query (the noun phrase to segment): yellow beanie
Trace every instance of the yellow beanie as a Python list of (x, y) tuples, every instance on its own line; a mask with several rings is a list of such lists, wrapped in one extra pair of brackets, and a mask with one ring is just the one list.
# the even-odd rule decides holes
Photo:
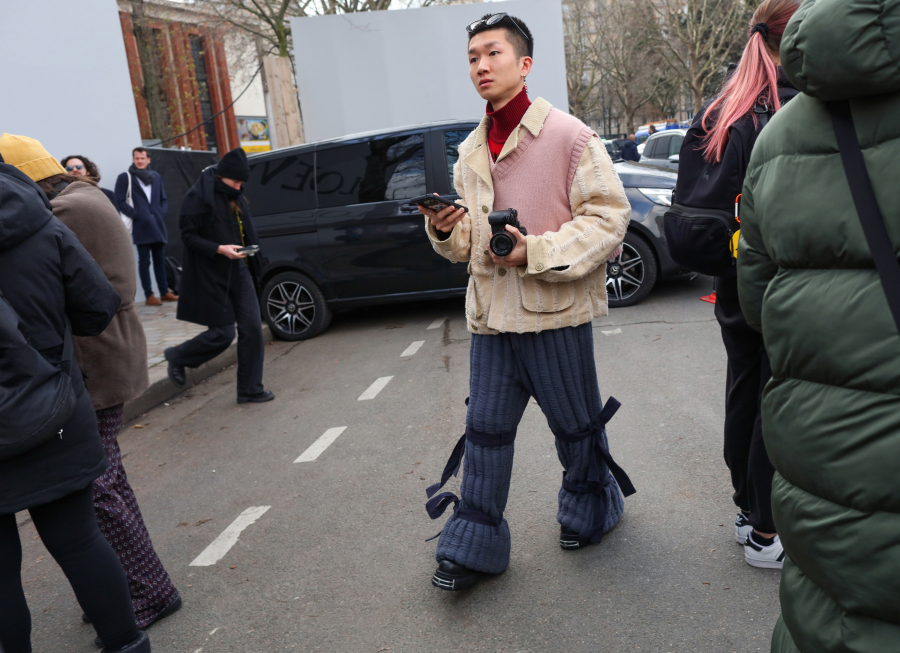
[(40, 142), (32, 138), (5, 133), (0, 136), (0, 153), (7, 164), (14, 166), (27, 175), (35, 182), (59, 174), (67, 174), (61, 164), (44, 149)]

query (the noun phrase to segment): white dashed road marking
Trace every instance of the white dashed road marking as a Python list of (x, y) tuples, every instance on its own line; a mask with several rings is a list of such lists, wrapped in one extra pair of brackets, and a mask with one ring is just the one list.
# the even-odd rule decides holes
[(408, 357), (414, 355), (425, 342), (424, 340), (422, 341), (416, 341), (410, 344), (404, 351), (401, 355), (401, 357)]
[(601, 330), (601, 333), (608, 336), (608, 335), (612, 335), (621, 334), (622, 330), (619, 328), (612, 330)]
[(320, 454), (342, 434), (346, 430), (346, 426), (329, 428), (322, 436), (321, 436), (305, 451), (294, 461), (294, 463), (309, 462), (316, 460)]
[(360, 401), (374, 399), (385, 386), (389, 383), (393, 376), (388, 376), (386, 377), (382, 377), (376, 380), (358, 399)]
[(430, 324), (426, 329), (429, 330), (440, 328), (443, 324), (447, 318), (443, 317), (438, 319), (437, 319)]
[(211, 566), (217, 562), (236, 544), (241, 533), (249, 526), (258, 520), (271, 506), (249, 507), (244, 511), (196, 558), (188, 566)]

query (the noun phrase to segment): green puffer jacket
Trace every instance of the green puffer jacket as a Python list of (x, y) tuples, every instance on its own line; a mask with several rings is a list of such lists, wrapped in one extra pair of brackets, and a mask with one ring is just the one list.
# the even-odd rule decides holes
[(743, 189), (738, 275), (741, 306), (749, 324), (762, 331), (774, 375), (764, 391), (762, 409), (765, 444), (776, 471), (772, 498), (774, 518), (787, 555), (780, 588), (782, 613), (773, 637), (773, 653), (882, 653), (900, 651), (900, 341), (851, 197), (825, 101), (849, 99), (864, 157), (895, 251), (900, 251), (900, 0), (806, 0), (788, 25), (781, 46), (782, 69), (802, 93), (776, 114), (756, 142)]

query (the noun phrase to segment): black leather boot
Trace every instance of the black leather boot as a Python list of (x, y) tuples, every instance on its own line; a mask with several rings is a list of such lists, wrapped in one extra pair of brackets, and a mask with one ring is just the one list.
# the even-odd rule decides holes
[(164, 352), (164, 356), (168, 364), (167, 370), (169, 379), (176, 387), (180, 388), (186, 385), (185, 367), (174, 362), (174, 348), (167, 348)]
[(434, 573), (432, 579), (432, 585), (438, 588), (449, 591), (460, 591), (468, 589), (474, 586), (479, 581), (479, 576), (478, 572), (467, 568), (445, 559), (439, 562), (438, 568)]
[(124, 647), (116, 649), (103, 648), (101, 653), (151, 653), (151, 648), (149, 639), (147, 635), (144, 631), (139, 631), (140, 634), (137, 640)]
[(259, 393), (250, 395), (238, 394), (237, 401), (238, 404), (251, 403), (262, 403), (274, 400), (275, 396), (271, 391), (265, 391), (265, 390)]

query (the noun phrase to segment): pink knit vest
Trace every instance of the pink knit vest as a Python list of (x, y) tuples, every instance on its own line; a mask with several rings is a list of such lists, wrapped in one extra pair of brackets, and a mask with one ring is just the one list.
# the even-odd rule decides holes
[(513, 208), (518, 211), (519, 220), (530, 235), (541, 235), (546, 232), (556, 232), (565, 223), (573, 219), (570, 194), (573, 179), (584, 149), (594, 132), (579, 120), (554, 108), (549, 112), (537, 137), (526, 129), (519, 129), (522, 135), (516, 148), (499, 162), (490, 164), (494, 191), (494, 210)]

